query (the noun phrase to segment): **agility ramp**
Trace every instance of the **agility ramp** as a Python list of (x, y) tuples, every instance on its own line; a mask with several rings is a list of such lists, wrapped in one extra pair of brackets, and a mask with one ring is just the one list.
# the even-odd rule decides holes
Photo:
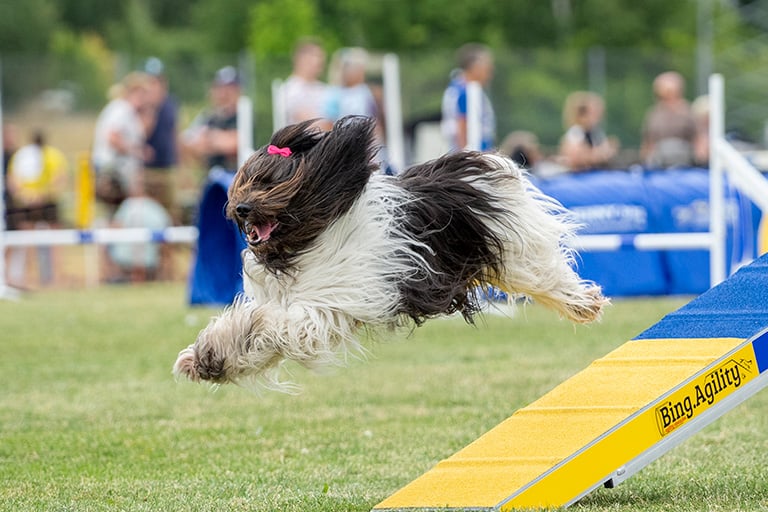
[(504, 510), (569, 506), (599, 486), (613, 487), (766, 386), (768, 375), (768, 256), (764, 256), (637, 336), (566, 381), (530, 405), (518, 411), (484, 435), (377, 505), (373, 511), (432, 509)]

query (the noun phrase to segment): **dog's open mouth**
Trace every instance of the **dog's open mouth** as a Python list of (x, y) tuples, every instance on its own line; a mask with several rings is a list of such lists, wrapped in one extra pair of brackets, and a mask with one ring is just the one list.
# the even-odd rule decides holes
[(277, 226), (277, 222), (271, 222), (259, 225), (248, 223), (245, 227), (246, 238), (249, 245), (257, 245), (268, 240), (274, 230)]

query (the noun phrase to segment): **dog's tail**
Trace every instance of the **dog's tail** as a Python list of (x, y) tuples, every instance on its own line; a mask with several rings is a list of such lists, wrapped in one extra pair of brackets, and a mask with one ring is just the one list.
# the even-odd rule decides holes
[(576, 322), (587, 322), (597, 319), (606, 301), (597, 285), (581, 279), (575, 272), (575, 254), (568, 244), (576, 228), (571, 216), (557, 201), (541, 193), (529, 180), (525, 172), (512, 161), (499, 155), (467, 151), (450, 154), (407, 170), (400, 177), (401, 184), (415, 198), (406, 215), (408, 229), (417, 240), (433, 250), (422, 255), (434, 272), (418, 281), (403, 284), (403, 294), (415, 312), (408, 312), (418, 321), (431, 315), (436, 310), (461, 312), (469, 321), (477, 308), (476, 283), (497, 286), (513, 296), (524, 295), (558, 311), (564, 316)]

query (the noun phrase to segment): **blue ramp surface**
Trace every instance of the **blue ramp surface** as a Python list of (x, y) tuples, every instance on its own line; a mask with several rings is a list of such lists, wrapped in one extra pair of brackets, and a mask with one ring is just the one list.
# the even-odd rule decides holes
[(659, 322), (639, 335), (636, 339), (693, 338), (719, 338), (723, 337), (748, 338), (768, 325), (768, 255), (764, 255), (752, 263), (742, 268), (727, 280), (698, 297), (682, 308), (666, 316)]

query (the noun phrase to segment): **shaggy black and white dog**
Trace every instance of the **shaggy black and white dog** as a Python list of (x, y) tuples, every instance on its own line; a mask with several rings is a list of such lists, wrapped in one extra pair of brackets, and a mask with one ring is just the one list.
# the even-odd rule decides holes
[(261, 384), (280, 388), (279, 365), (288, 358), (310, 368), (339, 361), (339, 354), (359, 350), (358, 332), (374, 328), (419, 324), (432, 317), (459, 312), (470, 323), (479, 306), (475, 288), (489, 284), (516, 296), (526, 296), (576, 322), (597, 320), (606, 301), (599, 287), (583, 280), (572, 270), (573, 254), (564, 243), (573, 229), (562, 206), (538, 191), (514, 163), (498, 155), (462, 151), (410, 168), (396, 178), (375, 174), (373, 120), (353, 116), (338, 121), (330, 132), (317, 131), (308, 123), (289, 126), (275, 133), (269, 146), (259, 150), (239, 169), (230, 189), (226, 214), (237, 223), (247, 239), (248, 249), (243, 252), (244, 295), (201, 331), (195, 343), (180, 352), (173, 373), (216, 383)]

